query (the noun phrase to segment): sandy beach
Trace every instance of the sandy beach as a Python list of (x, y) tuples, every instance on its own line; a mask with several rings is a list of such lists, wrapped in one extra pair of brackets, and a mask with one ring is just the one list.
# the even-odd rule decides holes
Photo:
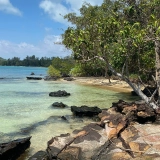
[(132, 89), (125, 81), (119, 80), (115, 80), (111, 79), (111, 83), (108, 82), (110, 81), (106, 78), (102, 77), (74, 77), (74, 81), (72, 82), (77, 83), (79, 83), (85, 85), (90, 85), (95, 86), (109, 90), (111, 90), (119, 92), (131, 92), (132, 90)]

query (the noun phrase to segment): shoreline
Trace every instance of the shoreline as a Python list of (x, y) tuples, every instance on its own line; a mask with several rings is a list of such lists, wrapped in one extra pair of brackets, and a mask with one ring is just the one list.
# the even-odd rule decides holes
[(71, 82), (76, 83), (78, 83), (84, 85), (94, 86), (98, 88), (102, 88), (108, 90), (114, 91), (116, 92), (129, 93), (133, 90), (125, 81), (119, 80), (115, 80), (111, 79), (111, 83), (109, 83), (109, 80), (107, 78), (103, 77), (72, 77), (75, 79)]

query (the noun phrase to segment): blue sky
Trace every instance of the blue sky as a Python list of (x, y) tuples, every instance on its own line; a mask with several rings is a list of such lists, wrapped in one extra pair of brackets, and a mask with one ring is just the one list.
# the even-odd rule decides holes
[[(53, 44), (57, 42), (61, 41), (61, 35), (64, 31), (70, 24), (60, 16), (72, 12), (79, 13), (79, 9), (85, 1), (83, 0), (24, 0), (0, 0), (0, 57), (8, 59), (8, 58), (19, 57), (22, 59), (29, 55), (29, 56), (34, 55), (37, 57), (54, 57), (56, 56), (63, 57), (71, 54), (71, 51), (69, 51), (62, 45)], [(87, 0), (87, 2), (93, 5), (100, 5), (104, 0)]]

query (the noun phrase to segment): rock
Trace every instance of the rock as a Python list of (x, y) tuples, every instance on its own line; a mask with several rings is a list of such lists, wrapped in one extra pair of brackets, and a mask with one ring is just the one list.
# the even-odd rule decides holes
[(66, 117), (65, 116), (61, 116), (61, 119), (67, 121), (68, 121)]
[(70, 96), (70, 93), (68, 93), (64, 90), (60, 90), (55, 92), (51, 92), (50, 91), (49, 96), (55, 97), (59, 97)]
[(59, 78), (57, 77), (55, 77), (47, 76), (43, 79), (46, 81), (55, 81)]
[(65, 77), (64, 80), (69, 81), (73, 81), (75, 79), (71, 77)]
[(44, 151), (38, 151), (38, 152), (34, 154), (34, 155), (29, 158), (29, 160), (48, 160), (48, 156), (46, 152)]
[(70, 160), (70, 159), (83, 160), (91, 159), (91, 157), (97, 149), (98, 148), (104, 144), (107, 138), (103, 131), (103, 128), (96, 124), (91, 124), (87, 126), (86, 126), (80, 130), (76, 130), (71, 134), (69, 134), (61, 135), (51, 139), (48, 143), (48, 146), (47, 151), (49, 155), (49, 158), (56, 159), (66, 160), (67, 158)]
[(14, 160), (18, 158), (28, 147), (29, 149), (30, 143), (30, 141), (31, 137), (27, 137), (27, 138), (18, 139), (7, 143), (1, 143), (0, 146), (0, 159), (3, 160)]
[(31, 72), (30, 76), (31, 75), (35, 75), (34, 72)]
[[(154, 120), (152, 124), (139, 124), (139, 122), (147, 123), (152, 120), (153, 116), (155, 117), (155, 114), (159, 115), (160, 110), (154, 110), (143, 103), (142, 101), (137, 103), (137, 102), (128, 103), (121, 100), (113, 104), (111, 108), (104, 110), (98, 115), (101, 121), (97, 123), (92, 123), (86, 126), (79, 130), (75, 130), (70, 134), (65, 134), (52, 138), (48, 143), (47, 152), (50, 158), (55, 159), (68, 160), (66, 159), (77, 160), (113, 160), (120, 160), (118, 159), (128, 160), (132, 159), (139, 160), (145, 160), (149, 159), (156, 160), (160, 157), (160, 129), (159, 125), (155, 124), (156, 120)], [(138, 120), (140, 116), (144, 120)]]
[(78, 116), (82, 117), (80, 116), (85, 116), (92, 117), (99, 114), (99, 112), (100, 114), (102, 110), (100, 108), (96, 107), (80, 106), (82, 107), (72, 106), (71, 107), (71, 111), (72, 111), (74, 115)]
[(68, 106), (66, 105), (61, 102), (56, 102), (52, 104), (53, 107), (64, 108)]
[(26, 76), (27, 80), (42, 80), (42, 77), (38, 77), (28, 76), (27, 78)]
[(68, 146), (70, 147), (66, 147), (68, 148), (66, 149), (58, 155), (58, 158), (61, 160), (80, 160), (81, 158), (81, 148), (80, 147), (76, 147)]
[(153, 108), (152, 108), (146, 104), (145, 105), (144, 101), (138, 101), (130, 103), (122, 101), (122, 100), (117, 101), (119, 102), (113, 103), (112, 104), (112, 110), (118, 111), (120, 113), (127, 116), (127, 117), (130, 122), (134, 121), (140, 123), (142, 123), (155, 122), (156, 120), (157, 115), (156, 114)]

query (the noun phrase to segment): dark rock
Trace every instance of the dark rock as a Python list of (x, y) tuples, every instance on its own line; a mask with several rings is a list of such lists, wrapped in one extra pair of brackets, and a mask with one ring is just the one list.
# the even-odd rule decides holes
[(71, 76), (65, 73), (62, 73), (61, 76), (64, 77), (69, 77)]
[(38, 152), (34, 154), (34, 155), (29, 158), (29, 160), (48, 160), (48, 156), (46, 152), (44, 151), (38, 151)]
[(68, 121), (66, 117), (65, 116), (61, 116), (61, 120), (62, 119), (66, 121)]
[(31, 76), (29, 77), (30, 76), (26, 77), (28, 81), (29, 80), (42, 80), (42, 77), (33, 77)]
[(57, 77), (55, 77), (47, 76), (43, 79), (46, 81), (55, 81), (59, 78)]
[(156, 114), (153, 108), (152, 108), (146, 104), (142, 100), (140, 101), (133, 102), (131, 103), (125, 102), (121, 100), (120, 100), (117, 102), (112, 104), (112, 109), (113, 107), (115, 111), (117, 111), (122, 114), (126, 115), (128, 119), (130, 122), (135, 121), (139, 122), (137, 123), (142, 123), (142, 124), (151, 122), (155, 122), (156, 120), (157, 115)]
[(74, 115), (78, 116), (82, 117), (80, 116), (85, 116), (92, 117), (99, 114), (99, 112), (100, 114), (102, 110), (100, 108), (96, 107), (80, 106), (82, 107), (72, 106), (71, 107), (71, 111), (72, 111)]
[(56, 102), (52, 104), (53, 107), (64, 108), (68, 106), (66, 105), (61, 102)]
[(34, 72), (31, 72), (30, 76), (31, 75), (35, 75)]
[(75, 79), (71, 77), (65, 77), (64, 80), (69, 81), (73, 81)]
[(49, 96), (55, 97), (59, 97), (70, 96), (70, 93), (68, 93), (64, 90), (60, 90), (55, 92), (51, 92), (50, 91)]
[(27, 137), (27, 138), (18, 139), (7, 143), (1, 143), (0, 146), (0, 160), (14, 160), (18, 158), (28, 147), (29, 149), (30, 143), (30, 141), (31, 137)]

